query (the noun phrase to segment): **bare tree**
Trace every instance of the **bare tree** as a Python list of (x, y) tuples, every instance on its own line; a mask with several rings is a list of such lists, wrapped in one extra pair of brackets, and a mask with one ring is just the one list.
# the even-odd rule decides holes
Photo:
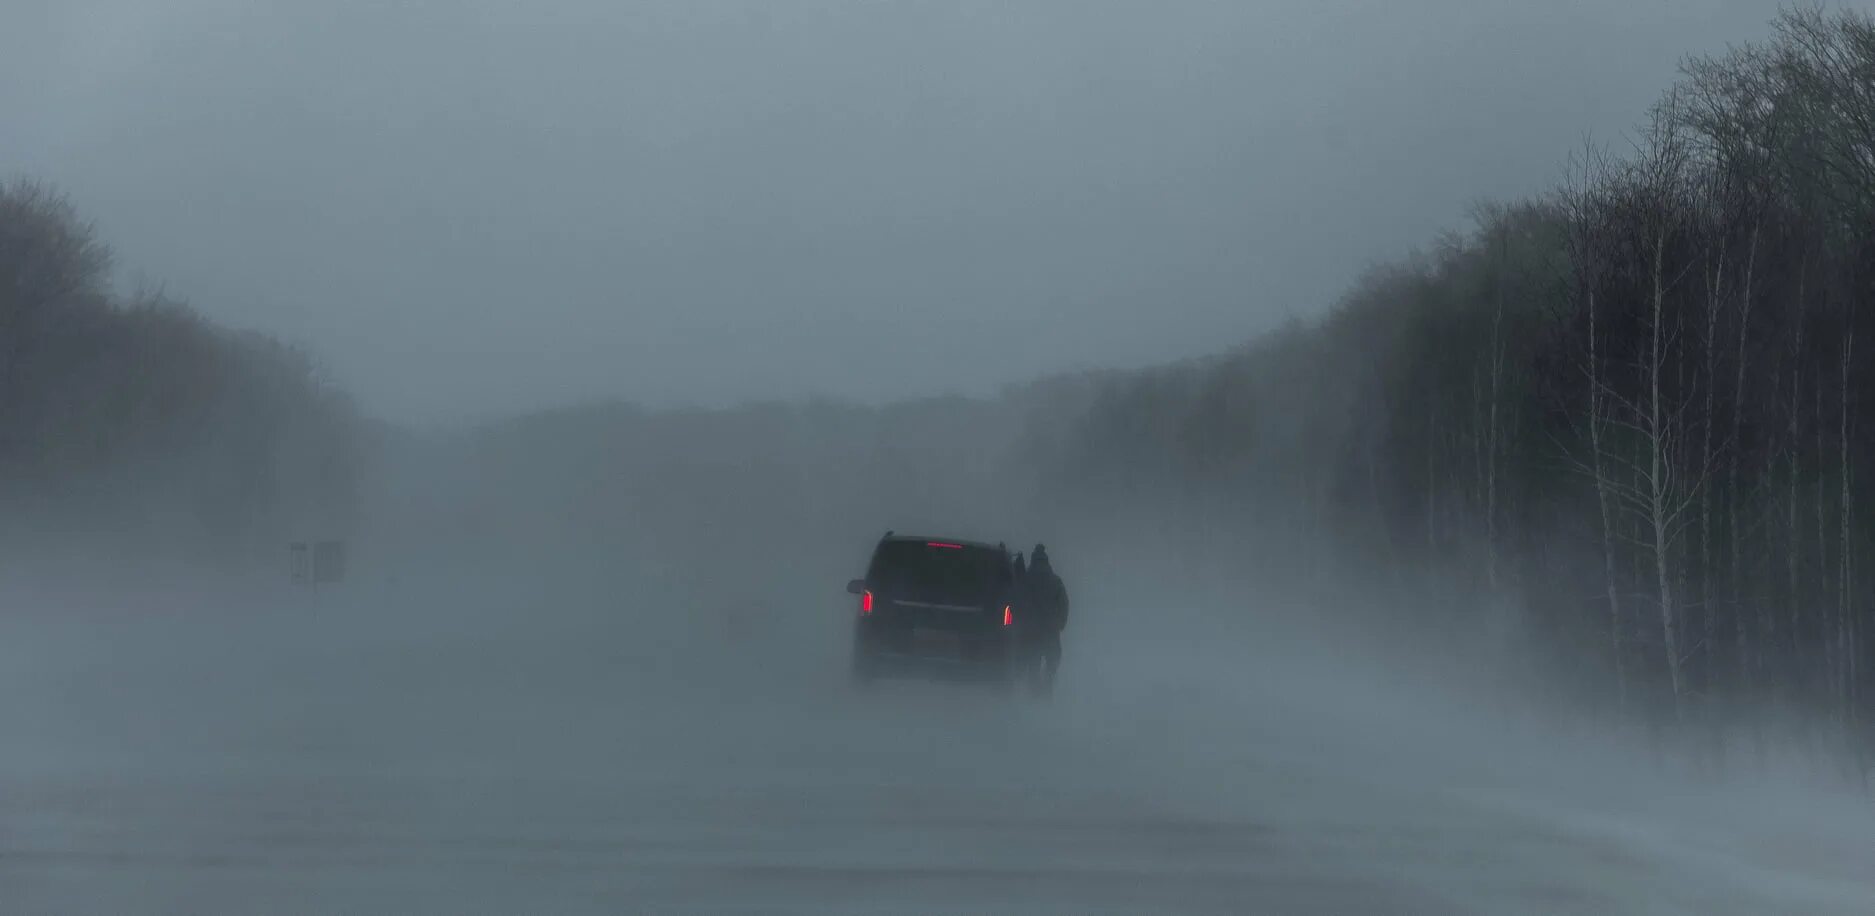
[(1608, 383), (1603, 374), (1597, 296), (1605, 253), (1599, 250), (1596, 241), (1605, 235), (1606, 227), (1598, 220), (1606, 205), (1594, 198), (1594, 188), (1606, 173), (1607, 166), (1599, 150), (1586, 142), (1576, 172), (1573, 168), (1561, 194), (1569, 223), (1568, 236), (1572, 286), (1586, 320), (1586, 352), (1582, 368), (1585, 377), (1586, 415), (1584, 420), (1590, 455), (1585, 467), (1595, 487), (1610, 656), (1614, 671), (1618, 712), (1625, 712), (1629, 702), (1625, 634), (1626, 625), (1616, 560), (1618, 538), (1615, 521), (1609, 462), (1605, 457), (1604, 435), (1609, 415)]
[(1671, 93), (1664, 104), (1669, 110), (1654, 119), (1646, 156), (1638, 165), (1638, 184), (1647, 227), (1646, 248), (1648, 282), (1646, 392), (1637, 410), (1646, 462), (1638, 468), (1639, 492), (1634, 494), (1649, 528), (1661, 634), (1676, 721), (1684, 720), (1685, 687), (1682, 613), (1675, 591), (1674, 555), (1688, 507), (1698, 496), (1701, 481), (1685, 479), (1680, 469), (1685, 443), (1682, 412), (1668, 402), (1662, 375), (1674, 353), (1675, 337), (1667, 307), (1668, 294), (1677, 281), (1666, 278), (1668, 249), (1676, 230), (1678, 201), (1683, 200), (1687, 151), (1670, 108), (1679, 100)]
[[(1727, 244), (1721, 194), (1715, 192), (1708, 204), (1712, 224), (1707, 226), (1706, 257), (1710, 269), (1703, 271), (1705, 282), (1705, 322), (1702, 340), (1703, 362), (1703, 412), (1699, 425), (1702, 432), (1700, 459), (1709, 466), (1717, 462), (1715, 431), (1717, 423), (1716, 395), (1717, 391), (1720, 319), (1726, 292)], [(1713, 585), (1713, 494), (1711, 488), (1702, 488), (1698, 497), (1700, 558), (1698, 574), (1702, 627), (1702, 644), (1707, 662), (1704, 673), (1708, 691), (1715, 691), (1717, 678), (1718, 616)], [(1718, 176), (1709, 176), (1708, 186), (1717, 183)]]
[(1732, 402), (1730, 416), (1730, 436), (1732, 444), (1727, 474), (1727, 530), (1730, 553), (1729, 561), (1730, 599), (1735, 639), (1735, 663), (1743, 696), (1750, 700), (1756, 693), (1755, 679), (1762, 662), (1753, 651), (1744, 596), (1744, 538), (1741, 527), (1742, 482), (1742, 451), (1743, 415), (1746, 385), (1753, 288), (1759, 241), (1759, 227), (1754, 219), (1747, 248), (1744, 275), (1740, 286)]

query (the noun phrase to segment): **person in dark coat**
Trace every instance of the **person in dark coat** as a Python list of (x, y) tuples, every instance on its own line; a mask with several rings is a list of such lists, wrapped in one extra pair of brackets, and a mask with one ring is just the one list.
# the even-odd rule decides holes
[(1065, 628), (1069, 610), (1068, 594), (1060, 577), (1053, 569), (1051, 560), (1044, 545), (1038, 543), (1030, 553), (1027, 571), (1020, 584), (1031, 651), (1035, 653), (1041, 666), (1041, 688), (1051, 690), (1061, 656), (1060, 634)]

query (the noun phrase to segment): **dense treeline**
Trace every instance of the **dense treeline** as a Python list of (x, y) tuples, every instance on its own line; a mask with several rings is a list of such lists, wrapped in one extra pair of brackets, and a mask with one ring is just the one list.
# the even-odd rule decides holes
[(13, 543), (8, 554), (25, 558), (24, 546), (114, 538), (117, 559), (132, 560), (140, 552), (222, 561), (279, 560), (284, 538), (343, 527), (357, 461), (355, 420), (347, 402), (319, 380), (304, 354), (263, 336), (220, 329), (160, 293), (119, 301), (109, 291), (109, 252), (63, 197), (38, 184), (20, 181), (0, 187), (0, 533)]
[(1875, 694), (1870, 648), (1875, 466), (1875, 376), (1865, 355), (1875, 349), (1875, 22), (1864, 14), (1784, 13), (1771, 41), (1688, 62), (1629, 153), (1581, 152), (1558, 191), (1539, 200), (1481, 208), (1473, 231), (1443, 239), (1435, 251), (1373, 273), (1318, 327), (1291, 329), (1223, 359), (1177, 367), (1108, 387), (1072, 444), (1053, 456), (1087, 494), (1182, 494), (1190, 507), (1237, 503), (1235, 517), (1332, 520), (1339, 546), (1403, 584), (1429, 569), (1459, 576), (1470, 596), (1436, 623), (1550, 653), (1587, 700), (1662, 724), (1701, 725), (1709, 737), (1729, 723), (1799, 725), (1861, 755)]

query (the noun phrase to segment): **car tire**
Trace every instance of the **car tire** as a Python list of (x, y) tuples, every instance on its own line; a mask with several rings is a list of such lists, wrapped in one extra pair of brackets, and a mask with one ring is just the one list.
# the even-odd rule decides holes
[(988, 677), (992, 690), (999, 695), (1008, 696), (1014, 694), (1021, 680), (1020, 664), (1011, 658), (1006, 658), (995, 663)]

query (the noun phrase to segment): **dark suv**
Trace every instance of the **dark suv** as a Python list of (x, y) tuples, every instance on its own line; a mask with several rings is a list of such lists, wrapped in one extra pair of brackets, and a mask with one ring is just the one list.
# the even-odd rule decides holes
[(848, 591), (858, 596), (853, 643), (852, 675), (860, 684), (881, 676), (924, 673), (974, 676), (1007, 685), (1015, 665), (1015, 630), (1011, 605), (1014, 582), (1011, 556), (1003, 546), (948, 538), (900, 536), (889, 533), (877, 544), (864, 578), (849, 582)]

